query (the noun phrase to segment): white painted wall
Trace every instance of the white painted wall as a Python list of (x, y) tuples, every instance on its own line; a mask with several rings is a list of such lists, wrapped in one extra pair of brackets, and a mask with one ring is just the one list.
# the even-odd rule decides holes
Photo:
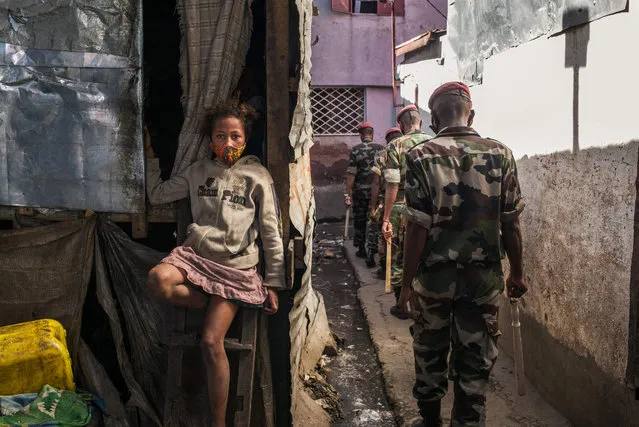
[[(475, 127), (483, 135), (498, 139), (511, 147), (517, 157), (571, 150), (573, 143), (573, 68), (565, 68), (566, 35), (551, 38), (543, 37), (496, 55), (486, 60), (482, 84), (471, 88), (476, 117)], [(627, 142), (639, 136), (639, 121), (636, 117), (639, 87), (636, 83), (639, 66), (639, 51), (633, 45), (639, 38), (639, 9), (631, 8), (630, 12), (606, 17), (590, 24), (587, 51), (588, 65), (580, 70), (579, 113), (579, 145), (581, 149)], [(424, 106), (433, 89), (443, 82), (458, 79), (455, 57), (445, 41), (442, 54), (446, 57), (444, 66), (438, 66), (434, 60), (400, 66), (400, 77), (406, 79), (401, 93), (405, 99), (413, 100), (414, 84), (419, 84), (420, 104)]]
[[(633, 46), (639, 38), (639, 8), (631, 8), (630, 12), (605, 17), (584, 28), (574, 30), (581, 44), (588, 33), (587, 66), (580, 70), (579, 93), (579, 156), (556, 155), (573, 149), (573, 69), (565, 67), (567, 36), (543, 37), (498, 54), (485, 61), (483, 84), (470, 88), (476, 116), (474, 126), (481, 135), (500, 140), (512, 149), (516, 157), (537, 156), (518, 163), (527, 208), (523, 216), (524, 238), (529, 246), (526, 257), (531, 276), (539, 283), (532, 283), (526, 310), (555, 338), (581, 356), (593, 359), (604, 372), (623, 382), (627, 361), (629, 293), (635, 201), (636, 159), (637, 145), (628, 143), (639, 138), (637, 71), (639, 67), (639, 50)], [(401, 93), (406, 100), (413, 101), (415, 84), (419, 86), (419, 105), (425, 109), (431, 92), (442, 83), (459, 79), (453, 52), (444, 38), (442, 49), (444, 64), (438, 65), (436, 59), (401, 64), (399, 73), (404, 82)], [(535, 255), (541, 247), (549, 254), (564, 250), (563, 256)], [(598, 265), (595, 260), (608, 260)]]

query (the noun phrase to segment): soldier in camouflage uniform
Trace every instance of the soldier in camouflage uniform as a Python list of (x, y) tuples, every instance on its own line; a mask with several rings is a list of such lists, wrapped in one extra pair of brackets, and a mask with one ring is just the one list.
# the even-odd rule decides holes
[(504, 280), (501, 263), (505, 251), (510, 261), (511, 275), (507, 281), (510, 298), (518, 298), (527, 290), (523, 280), (521, 236), (518, 217), (524, 207), (512, 151), (497, 141), (482, 138), (470, 127), (474, 116), (468, 86), (454, 81), (444, 85), (434, 92), (429, 102), (435, 138), (410, 150), (406, 157), (407, 164), (404, 214), (407, 220), (406, 248), (403, 283), (400, 304), (410, 303), (414, 311), (415, 322), (411, 329), (414, 341), (416, 381), (413, 391), (423, 419), (415, 421), (414, 426), (441, 426), (440, 405), (448, 386), (448, 355), (452, 347), (450, 377), (454, 382), (454, 401), (451, 426), (485, 426), (485, 396), (491, 371), (497, 356), (497, 337), (500, 333), (497, 325), (498, 299), (504, 288)]
[(373, 161), (375, 152), (379, 151), (383, 146), (373, 143), (374, 130), (372, 124), (368, 122), (364, 122), (357, 128), (362, 142), (351, 150), (347, 171), (345, 201), (347, 207), (352, 205), (354, 230), (353, 244), (358, 250), (356, 254), (358, 257), (366, 258), (366, 231), (371, 193), (372, 175), (371, 168)]
[[(404, 201), (405, 155), (411, 148), (428, 140), (430, 137), (421, 130), (422, 121), (416, 105), (409, 105), (401, 110), (397, 116), (397, 120), (404, 135), (387, 145), (387, 160), (384, 175), (386, 183), (383, 224), (382, 229), (385, 239), (392, 241), (392, 260), (391, 285), (395, 294), (396, 302), (399, 298), (402, 280), (404, 225), (401, 216), (401, 211)], [(407, 319), (408, 315), (402, 307), (397, 304), (391, 308), (391, 314), (401, 319)]]
[[(374, 255), (380, 253), (380, 268), (377, 273), (378, 277), (385, 278), (385, 253), (386, 245), (381, 232), (381, 221), (383, 213), (383, 207), (385, 191), (385, 182), (383, 178), (383, 171), (385, 167), (386, 159), (386, 149), (384, 148), (376, 153), (374, 158), (373, 165), (371, 169), (373, 173), (372, 186), (372, 192), (370, 208), (370, 217), (367, 236), (367, 243), (368, 257), (366, 263), (368, 267), (375, 267)], [(401, 129), (394, 127), (387, 130), (385, 137), (387, 145), (396, 138), (402, 136)]]

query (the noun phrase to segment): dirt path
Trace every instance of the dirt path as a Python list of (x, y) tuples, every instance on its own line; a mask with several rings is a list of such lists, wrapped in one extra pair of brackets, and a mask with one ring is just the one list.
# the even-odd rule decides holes
[(396, 423), (385, 393), (381, 370), (368, 328), (358, 301), (357, 292), (359, 285), (356, 280), (351, 266), (345, 257), (341, 238), (336, 238), (343, 230), (339, 224), (323, 224), (318, 226), (315, 250), (315, 260), (313, 270), (313, 287), (323, 295), (330, 325), (333, 332), (343, 340), (338, 356), (329, 359), (326, 366), (330, 371), (328, 381), (339, 393), (342, 399), (344, 418), (335, 422), (334, 426), (362, 426), (395, 427)]

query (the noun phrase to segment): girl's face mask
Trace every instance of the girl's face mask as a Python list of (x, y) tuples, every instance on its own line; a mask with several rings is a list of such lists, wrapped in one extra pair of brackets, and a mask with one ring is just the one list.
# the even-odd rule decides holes
[(239, 147), (235, 147), (229, 144), (224, 145), (220, 146), (215, 144), (212, 144), (215, 153), (218, 159), (224, 163), (228, 165), (233, 165), (241, 156), (245, 149), (245, 145)]

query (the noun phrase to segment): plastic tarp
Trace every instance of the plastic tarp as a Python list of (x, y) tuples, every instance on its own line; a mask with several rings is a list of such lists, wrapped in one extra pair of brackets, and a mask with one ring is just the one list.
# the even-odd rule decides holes
[[(69, 345), (75, 368), (80, 367), (82, 372), (75, 372), (84, 382), (83, 386), (98, 396), (104, 396), (109, 414), (104, 421), (107, 426), (136, 425), (130, 420), (119, 422), (124, 417), (130, 417), (131, 410), (137, 408), (154, 425), (160, 425), (166, 363), (165, 308), (150, 298), (146, 289), (146, 279), (149, 269), (160, 261), (164, 254), (134, 242), (116, 225), (94, 215), (81, 220), (0, 232), (0, 257), (3, 261), (0, 267), (0, 326), (43, 318), (52, 318), (60, 321), (67, 331)], [(117, 359), (116, 364), (128, 390), (118, 390), (129, 397), (124, 403), (106, 372), (99, 359), (80, 338), (84, 303), (91, 278), (94, 269), (97, 299), (107, 317)], [(101, 336), (102, 341), (110, 336)]]
[(132, 213), (144, 211), (144, 165), (140, 109), (142, 104), (140, 1), (136, 0), (112, 0), (84, 1), (58, 0), (43, 2), (27, 0), (9, 0), (0, 3), (0, 205), (24, 206)]
[(554, 35), (572, 27), (590, 22), (626, 9), (629, 0), (477, 0), (457, 0), (450, 3), (447, 29), (450, 42), (458, 60), (460, 74), (464, 81), (471, 83), (482, 83), (483, 61), (493, 55), (544, 35)]
[(94, 216), (85, 219), (41, 227), (27, 228), (0, 232), (0, 322), (0, 326), (30, 321), (36, 319), (51, 318), (60, 321), (67, 331), (67, 341), (72, 358), (75, 359), (79, 344), (83, 306), (91, 274), (93, 259), (94, 232), (96, 220)]
[(131, 396), (126, 405), (137, 407), (152, 421), (157, 425), (161, 425), (161, 409), (163, 402), (164, 374), (166, 370), (167, 351), (161, 344), (166, 338), (165, 314), (159, 304), (151, 299), (146, 289), (146, 281), (149, 270), (160, 261), (164, 254), (132, 241), (118, 226), (101, 218), (98, 223), (95, 247), (95, 265), (97, 299), (108, 317), (121, 373)]

